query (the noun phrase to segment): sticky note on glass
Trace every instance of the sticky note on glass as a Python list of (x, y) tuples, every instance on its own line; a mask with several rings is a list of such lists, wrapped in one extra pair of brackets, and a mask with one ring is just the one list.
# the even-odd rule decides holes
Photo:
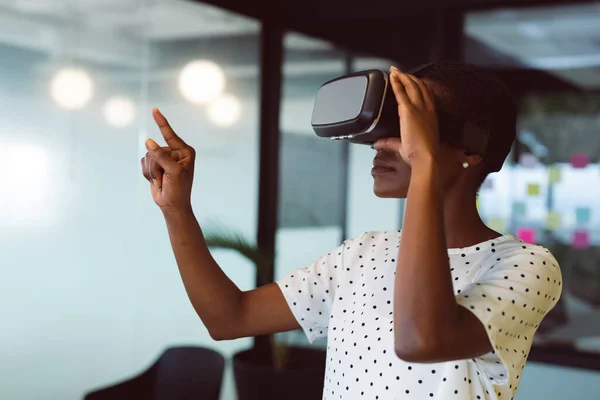
[(523, 202), (518, 201), (513, 203), (512, 207), (512, 211), (515, 217), (524, 217), (526, 213), (526, 206), (524, 202)]
[(591, 216), (591, 212), (589, 208), (585, 207), (579, 207), (575, 209), (576, 223), (578, 225), (583, 225), (587, 224), (590, 220)]
[(538, 165), (538, 158), (534, 155), (530, 153), (522, 153), (519, 158), (519, 164), (524, 167), (527, 168), (532, 168)]
[(536, 237), (536, 233), (534, 229), (530, 228), (519, 228), (517, 231), (517, 237), (524, 242), (534, 244), (535, 242)]
[(572, 239), (572, 247), (578, 249), (585, 249), (589, 248), (589, 234), (587, 231), (581, 230), (577, 230), (573, 232)]
[(545, 225), (547, 229), (556, 229), (560, 227), (561, 223), (561, 217), (559, 213), (553, 211), (549, 211), (551, 212), (548, 212)]
[(538, 184), (531, 183), (527, 185), (527, 194), (530, 196), (536, 196), (540, 194), (540, 185)]
[(561, 170), (559, 167), (555, 166), (550, 166), (548, 169), (548, 179), (550, 184), (555, 184), (561, 181)]
[(505, 230), (505, 222), (503, 219), (499, 218), (493, 218), (489, 219), (487, 224), (489, 228), (502, 234)]
[(588, 165), (589, 161), (589, 158), (587, 154), (583, 153), (575, 153), (571, 155), (570, 160), (572, 167), (577, 168), (584, 168)]

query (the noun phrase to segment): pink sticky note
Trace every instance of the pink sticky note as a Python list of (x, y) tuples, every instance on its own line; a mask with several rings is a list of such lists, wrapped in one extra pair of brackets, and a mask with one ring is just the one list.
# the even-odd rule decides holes
[(588, 165), (589, 161), (589, 158), (587, 154), (583, 153), (575, 153), (571, 155), (570, 160), (572, 167), (577, 168), (584, 168)]
[(576, 230), (573, 232), (572, 239), (572, 247), (578, 249), (585, 249), (589, 248), (589, 233), (586, 231), (580, 230)]
[(530, 228), (518, 228), (517, 231), (517, 237), (521, 240), (528, 243), (534, 244), (535, 242), (536, 237), (536, 232), (534, 229)]

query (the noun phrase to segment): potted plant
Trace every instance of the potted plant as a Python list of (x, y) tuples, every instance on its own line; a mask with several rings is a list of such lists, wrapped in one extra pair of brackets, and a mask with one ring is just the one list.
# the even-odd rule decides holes
[[(282, 398), (289, 400), (318, 400), (322, 399), (326, 359), (326, 352), (321, 349), (302, 346), (287, 345), (277, 340), (275, 334), (256, 337), (252, 348), (240, 351), (233, 356), (234, 377), (239, 400), (278, 400)], [(222, 227), (208, 232), (204, 235), (206, 243), (209, 248), (217, 248), (233, 250), (251, 261), (256, 266), (259, 286), (269, 284), (273, 269), (273, 258), (263, 251), (241, 234)]]

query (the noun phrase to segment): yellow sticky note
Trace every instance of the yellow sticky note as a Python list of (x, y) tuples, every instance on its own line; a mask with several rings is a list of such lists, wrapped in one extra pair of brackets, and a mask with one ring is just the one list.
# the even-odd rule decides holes
[(561, 217), (559, 213), (553, 211), (549, 211), (551, 212), (548, 212), (545, 225), (547, 229), (556, 229), (560, 227), (561, 223)]
[(561, 170), (559, 167), (555, 166), (550, 166), (548, 169), (548, 176), (549, 182), (550, 184), (554, 184), (560, 182), (561, 178)]
[(476, 199), (476, 207), (478, 211), (480, 211), (481, 203), (480, 204), (480, 199), (478, 196)]
[(489, 228), (502, 234), (505, 230), (505, 222), (503, 219), (499, 218), (493, 218), (489, 219), (487, 224)]
[(540, 194), (540, 186), (537, 184), (528, 184), (527, 187), (527, 194), (531, 196), (536, 196)]

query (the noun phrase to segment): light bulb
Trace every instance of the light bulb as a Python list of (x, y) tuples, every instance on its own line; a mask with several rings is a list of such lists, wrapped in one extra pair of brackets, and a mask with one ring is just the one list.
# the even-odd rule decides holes
[(86, 71), (76, 68), (65, 68), (57, 72), (53, 77), (51, 81), (51, 95), (53, 99), (59, 106), (68, 110), (74, 110), (83, 108), (91, 101), (94, 89), (93, 81)]
[(105, 118), (110, 125), (119, 128), (129, 126), (134, 121), (136, 110), (134, 102), (128, 97), (123, 96), (119, 97), (113, 97), (106, 101), (103, 109)]
[(225, 76), (223, 71), (219, 65), (211, 61), (205, 60), (199, 60), (191, 62), (184, 67), (179, 76), (179, 90), (185, 99), (194, 104), (206, 104), (213, 100), (217, 97), (221, 95), (225, 87)]
[(233, 125), (240, 119), (241, 113), (241, 105), (239, 100), (234, 96), (230, 94), (225, 94), (214, 101), (208, 106), (207, 111), (208, 117), (212, 123), (221, 127), (225, 127)]

